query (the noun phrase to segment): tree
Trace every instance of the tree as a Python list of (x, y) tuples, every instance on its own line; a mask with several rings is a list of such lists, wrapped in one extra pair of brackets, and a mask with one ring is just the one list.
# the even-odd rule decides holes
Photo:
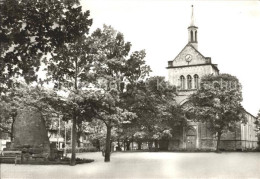
[[(131, 110), (137, 114), (138, 118), (132, 122), (131, 126), (133, 130), (132, 136), (133, 136), (138, 140), (149, 140), (149, 148), (151, 148), (154, 140), (157, 148), (159, 139), (171, 137), (173, 133), (173, 126), (177, 125), (178, 121), (184, 121), (183, 118), (180, 118), (182, 109), (177, 110), (177, 105), (174, 98), (176, 89), (165, 81), (164, 77), (155, 76), (146, 79), (146, 80), (139, 83), (135, 86), (136, 90), (132, 93), (128, 94), (125, 100), (126, 104)], [(125, 130), (129, 131), (129, 127)], [(178, 117), (177, 113), (180, 114)], [(140, 143), (139, 146), (140, 149)]]
[(102, 121), (98, 120), (93, 120), (87, 124), (85, 129), (85, 133), (86, 131), (88, 135), (88, 138), (95, 148), (96, 147), (99, 150), (97, 151), (101, 151), (101, 147), (105, 145), (106, 132), (106, 128), (104, 123)]
[(95, 113), (96, 119), (100, 120), (105, 124), (106, 128), (106, 132), (105, 153), (105, 157), (104, 161), (109, 163), (110, 159), (111, 143), (111, 138), (112, 134), (111, 133), (114, 128), (122, 124), (123, 123), (130, 123), (132, 119), (136, 117), (137, 116), (133, 113), (128, 111), (117, 106), (119, 98), (118, 99), (118, 94), (114, 91), (108, 91), (100, 92), (96, 91), (94, 95), (98, 98), (92, 102), (96, 103), (92, 105), (92, 108)]
[(38, 77), (36, 73), (39, 69), (41, 64), (41, 57), (45, 56), (57, 49), (60, 49), (64, 44), (66, 42), (75, 40), (87, 31), (91, 22), (88, 18), (89, 14), (89, 11), (82, 13), (78, 0), (65, 0), (57, 1), (45, 0), (41, 1), (35, 0), (9, 0), (3, 2), (0, 6), (1, 10), (0, 29), (0, 41), (1, 47), (0, 68), (0, 76), (1, 90), (4, 90), (12, 85), (12, 79), (22, 75), (27, 82), (36, 81)]
[(11, 103), (6, 102), (2, 100), (1, 99), (0, 108), (0, 133), (5, 133), (10, 135), (11, 141), (13, 140), (13, 124), (15, 119), (16, 113), (17, 112), (16, 109), (10, 108), (12, 106)]
[[(62, 39), (63, 44), (59, 46), (59, 48), (54, 49), (50, 59), (45, 58), (44, 62), (46, 64), (48, 73), (47, 74), (54, 83), (55, 83), (56, 87), (65, 89), (70, 95), (68, 101), (72, 109), (70, 116), (72, 120), (72, 150), (71, 165), (76, 165), (75, 160), (76, 156), (75, 152), (76, 146), (76, 126), (78, 122), (80, 114), (78, 113), (80, 110), (76, 104), (79, 97), (80, 90), (85, 87), (87, 87), (87, 83), (92, 77), (90, 73), (90, 70), (92, 66), (92, 60), (88, 54), (89, 52), (89, 42), (86, 37), (90, 26), (92, 24), (92, 20), (88, 19), (89, 15), (89, 11), (83, 13), (81, 7), (69, 7), (70, 11), (66, 13), (67, 16), (61, 21), (65, 24), (61, 24), (59, 28), (68, 33), (64, 34), (64, 39)], [(71, 106), (74, 102), (75, 104)]]
[[(92, 110), (92, 98), (96, 99), (94, 90), (78, 90), (76, 91), (71, 91), (66, 95), (68, 96), (61, 95), (57, 93), (53, 93), (47, 96), (42, 100), (51, 106), (57, 113), (61, 114), (61, 118), (63, 121), (67, 121), (72, 120), (72, 138), (71, 140), (74, 146), (74, 150), (75, 152), (77, 140), (77, 132), (79, 133), (83, 132), (82, 129), (76, 128), (78, 127), (82, 127), (84, 121), (91, 121), (94, 117), (94, 113)], [(75, 165), (75, 164), (71, 158), (71, 165)], [(75, 157), (75, 153), (74, 152), (74, 157)]]
[[(77, 61), (82, 55), (72, 53), (77, 53), (76, 49), (70, 51), (75, 43), (79, 44), (81, 39), (87, 33), (92, 22), (89, 18), (89, 11), (82, 12), (82, 10), (78, 0), (45, 1), (31, 0), (12, 0), (8, 1), (4, 1), (1, 5), (0, 44), (5, 46), (5, 51), (1, 51), (0, 65), (1, 88), (1, 92), (12, 85), (12, 78), (16, 78), (18, 76), (23, 76), (27, 82), (33, 81), (37, 81), (37, 72), (41, 64), (41, 59), (51, 53), (53, 61), (52, 59), (48, 66), (49, 72), (52, 74), (53, 80), (64, 82), (63, 78), (74, 76), (74, 89), (77, 90), (78, 85), (77, 80), (80, 74), (78, 66), (83, 64)], [(75, 139), (73, 143), (72, 152), (72, 165), (75, 165)], [(71, 68), (75, 71), (70, 71), (70, 69), (63, 70), (69, 66), (66, 66), (76, 61), (77, 63), (76, 68)], [(63, 54), (70, 55), (66, 60), (62, 59), (61, 58)], [(71, 63), (67, 62), (75, 57), (78, 57)], [(74, 135), (75, 133), (75, 124), (74, 126)]]
[(99, 94), (103, 103), (99, 104), (99, 108), (96, 112), (97, 114), (97, 118), (105, 123), (107, 130), (106, 142), (105, 157), (106, 162), (110, 161), (110, 147), (111, 131), (114, 127), (122, 125), (123, 122), (128, 122), (136, 116), (129, 110), (123, 106), (123, 97), (126, 91), (129, 90), (130, 84), (134, 84), (139, 79), (144, 78), (150, 69), (144, 62), (145, 53), (143, 50), (134, 52), (130, 55), (129, 54), (131, 47), (130, 42), (125, 42), (123, 34), (115, 30), (110, 26), (104, 25), (103, 29), (98, 29), (89, 37), (95, 42), (91, 49), (93, 55), (95, 66), (97, 73), (97, 82), (96, 86), (102, 91)]
[(201, 79), (201, 87), (193, 94), (188, 98), (191, 103), (188, 115), (192, 116), (196, 120), (194, 121), (207, 122), (209, 125), (211, 131), (217, 135), (217, 144), (216, 151), (219, 152), (219, 147), (221, 136), (224, 132), (234, 130), (238, 122), (246, 122), (244, 114), (244, 110), (241, 104), (242, 100), (241, 84), (237, 78), (231, 75), (227, 74), (221, 74), (217, 76), (207, 75)]

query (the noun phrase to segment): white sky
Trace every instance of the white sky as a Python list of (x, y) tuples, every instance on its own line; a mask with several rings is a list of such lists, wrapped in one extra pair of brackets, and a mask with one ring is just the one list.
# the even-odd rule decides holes
[(125, 35), (125, 40), (132, 42), (132, 50), (138, 50), (145, 49), (147, 54), (146, 59), (147, 64), (150, 65), (153, 71), (152, 75), (158, 75), (167, 77), (167, 72), (166, 68), (168, 60), (173, 60), (182, 49), (188, 43), (188, 33), (187, 28), (190, 22), (191, 10), (191, 5), (194, 5), (196, 24), (199, 28), (198, 33), (198, 49), (204, 56), (212, 58), (212, 62), (218, 64), (221, 73), (228, 73), (238, 77), (243, 86), (243, 104), (246, 110), (255, 116), (260, 108), (260, 45), (260, 1), (223, 1), (193, 1), (159, 0), (82, 0), (83, 10), (90, 10), (91, 18), (93, 18), (93, 24), (91, 28), (91, 32), (105, 24), (111, 26)]

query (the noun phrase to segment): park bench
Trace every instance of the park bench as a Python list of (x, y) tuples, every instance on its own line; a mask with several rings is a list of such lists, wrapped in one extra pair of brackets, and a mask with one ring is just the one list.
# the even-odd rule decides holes
[(33, 157), (36, 161), (37, 158), (41, 158), (45, 160), (43, 161), (46, 161), (48, 159), (49, 155), (48, 153), (39, 153), (37, 154), (32, 154), (32, 159)]
[(20, 161), (21, 164), (22, 156), (22, 151), (2, 151), (0, 157), (0, 161), (2, 161), (2, 159), (14, 159), (15, 166), (17, 163), (17, 161)]

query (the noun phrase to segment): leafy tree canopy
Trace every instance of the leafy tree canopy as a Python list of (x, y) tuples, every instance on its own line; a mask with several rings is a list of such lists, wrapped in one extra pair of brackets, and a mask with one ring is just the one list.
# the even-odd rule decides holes
[(150, 140), (155, 139), (159, 139), (163, 137), (170, 137), (172, 134), (174, 126), (179, 125), (185, 121), (184, 114), (181, 108), (176, 104), (175, 99), (175, 93), (176, 89), (165, 81), (164, 77), (155, 76), (148, 78), (144, 81), (140, 81), (135, 87), (135, 90), (130, 92), (125, 97), (124, 101), (127, 108), (136, 113), (138, 117), (132, 121), (132, 123), (125, 126), (122, 131), (124, 138), (130, 138), (133, 136), (137, 139), (146, 139)]
[[(228, 74), (221, 74), (216, 76), (210, 75), (204, 76), (201, 80), (201, 86), (196, 93), (192, 94), (189, 98), (190, 103), (188, 116), (192, 117), (196, 121), (206, 122), (209, 124), (210, 128), (213, 133), (217, 133), (218, 139), (218, 145), (222, 133), (226, 131), (230, 131), (235, 129), (237, 122), (245, 122), (244, 110), (241, 104), (242, 100), (242, 96), (241, 85), (236, 77)], [(219, 146), (217, 145), (217, 151)]]
[(88, 19), (89, 15), (89, 11), (83, 12), (78, 0), (63, 0), (59, 1), (49, 0), (45, 0), (41, 1), (37, 0), (6, 0), (0, 6), (1, 10), (0, 29), (0, 43), (1, 47), (0, 68), (0, 83), (5, 84), (4, 87), (10, 87), (12, 81), (12, 77), (23, 76), (27, 82), (34, 81), (37, 79), (36, 73), (39, 69), (41, 64), (40, 58), (59, 49), (63, 48), (65, 42), (66, 43), (73, 42), (84, 34), (88, 32), (90, 26), (92, 21)]

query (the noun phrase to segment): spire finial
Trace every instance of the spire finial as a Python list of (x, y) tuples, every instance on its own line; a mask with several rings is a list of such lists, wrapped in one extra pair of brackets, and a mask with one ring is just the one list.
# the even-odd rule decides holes
[(196, 48), (197, 50), (198, 46), (197, 35), (197, 31), (198, 27), (195, 26), (194, 10), (193, 4), (191, 7), (192, 8), (191, 19), (190, 26), (188, 28), (188, 43), (192, 44), (194, 48)]
[(194, 9), (193, 5), (191, 6), (192, 10), (191, 18), (191, 22), (190, 26), (195, 26), (195, 24), (194, 20), (195, 22), (194, 17)]

